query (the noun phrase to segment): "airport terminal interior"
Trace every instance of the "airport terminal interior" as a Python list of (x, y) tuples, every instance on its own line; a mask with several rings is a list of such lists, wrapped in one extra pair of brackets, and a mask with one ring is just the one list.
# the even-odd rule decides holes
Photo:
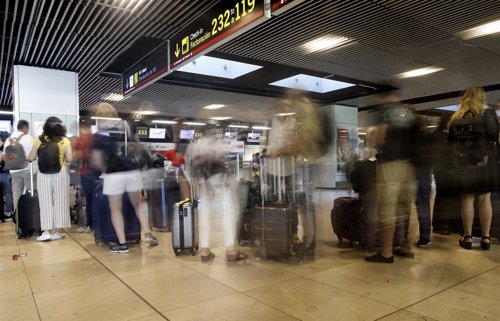
[(1, 0), (0, 5), (0, 321), (94, 321), (269, 320), (500, 321), (500, 87), (500, 0), (437, 0)]

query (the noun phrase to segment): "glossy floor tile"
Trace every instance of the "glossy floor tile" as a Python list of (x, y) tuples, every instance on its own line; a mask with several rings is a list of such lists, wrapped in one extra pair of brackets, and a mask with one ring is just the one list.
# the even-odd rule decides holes
[(244, 292), (252, 297), (268, 304), (277, 309), (302, 320), (340, 320), (344, 321), (355, 320), (373, 320), (397, 310), (396, 307), (385, 304), (312, 280), (304, 278), (299, 278)]
[(201, 303), (197, 305), (171, 311), (165, 312), (165, 316), (172, 321), (186, 321), (209, 320), (218, 320), (235, 321), (239, 320), (254, 321), (266, 320), (281, 321), (293, 321), (297, 319), (247, 296), (242, 294), (236, 294)]
[[(416, 258), (412, 260), (396, 258), (395, 264), (369, 264), (363, 260), (366, 252), (355, 247), (339, 246), (330, 224), (330, 211), (334, 197), (342, 195), (340, 191), (321, 191), (314, 194), (317, 213), (317, 234), (315, 258), (307, 260), (290, 259), (286, 263), (270, 260), (256, 261), (250, 248), (239, 248), (250, 257), (245, 261), (230, 263), (225, 261), (224, 241), (219, 227), (214, 227), (212, 238), (212, 249), (216, 259), (206, 263), (188, 253), (176, 257), (171, 245), (171, 233), (154, 231), (161, 244), (151, 249), (145, 243), (130, 245), (130, 253), (123, 255), (109, 253), (106, 246), (97, 246), (92, 234), (79, 234), (74, 227), (66, 231), (66, 239), (56, 242), (40, 243), (32, 239), (17, 239), (12, 223), (0, 224), (0, 320), (40, 320), (45, 321), (88, 320), (92, 321), (109, 320), (157, 321), (166, 320), (257, 320), (374, 320), (395, 321), (500, 320), (500, 294), (500, 246), (494, 245), (489, 253), (479, 250), (479, 240), (474, 238), (474, 250), (466, 251), (458, 247), (458, 235), (444, 236), (433, 235), (432, 245), (425, 249), (415, 249)], [(27, 252), (27, 257), (14, 261), (11, 256)]]

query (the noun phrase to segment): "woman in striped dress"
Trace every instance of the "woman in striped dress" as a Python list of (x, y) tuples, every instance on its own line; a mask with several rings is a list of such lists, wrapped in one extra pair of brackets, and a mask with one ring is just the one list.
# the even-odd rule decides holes
[(56, 117), (49, 117), (46, 121), (43, 128), (43, 133), (35, 139), (33, 148), (28, 160), (32, 162), (38, 155), (38, 160), (39, 170), (37, 176), (37, 189), (40, 207), (40, 215), (41, 229), (45, 232), (37, 238), (37, 241), (45, 241), (58, 240), (65, 237), (58, 230), (62, 228), (71, 227), (71, 223), (69, 207), (69, 173), (66, 165), (72, 161), (72, 155), (71, 144), (68, 138), (66, 138), (66, 130), (61, 120)]

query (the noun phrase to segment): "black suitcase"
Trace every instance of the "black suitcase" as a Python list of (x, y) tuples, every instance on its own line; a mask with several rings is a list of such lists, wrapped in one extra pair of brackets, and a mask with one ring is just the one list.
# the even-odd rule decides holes
[(258, 261), (262, 258), (272, 259), (271, 258), (282, 260), (292, 256), (292, 238), (294, 229), (297, 225), (298, 208), (295, 204), (287, 205), (276, 205), (258, 206), (252, 209), (252, 217), (251, 221), (252, 231), (252, 243), (255, 255)]
[(339, 247), (341, 247), (344, 239), (349, 240), (349, 246), (352, 246), (356, 242), (362, 242), (362, 228), (361, 205), (360, 201), (358, 199), (351, 197), (340, 197), (334, 200), (334, 205), (331, 211), (331, 222), (334, 233), (336, 234), (339, 240)]
[(30, 237), (34, 235), (38, 235), (41, 233), (40, 214), (39, 200), (37, 195), (34, 190), (33, 175), (33, 166), (30, 162), (30, 167), (31, 189), (26, 191), (26, 193), (20, 196), (18, 203), (16, 214), (16, 228), (18, 237), (21, 238)]
[(171, 228), (174, 208), (174, 204), (181, 201), (181, 194), (179, 185), (176, 180), (163, 178), (159, 179), (154, 179), (151, 183), (150, 188), (147, 193), (148, 197), (148, 209), (150, 225), (154, 228), (163, 231), (167, 231)]
[[(92, 199), (92, 219), (95, 231), (93, 232), (97, 246), (103, 243), (117, 243), (118, 241), (111, 219), (111, 214), (108, 199), (103, 193), (103, 184), (102, 180), (99, 180), (94, 183)], [(133, 241), (139, 244), (141, 240), (141, 227), (133, 207), (128, 198), (127, 193), (123, 194), (123, 204), (122, 209), (125, 226), (125, 233), (126, 241), (129, 242)]]

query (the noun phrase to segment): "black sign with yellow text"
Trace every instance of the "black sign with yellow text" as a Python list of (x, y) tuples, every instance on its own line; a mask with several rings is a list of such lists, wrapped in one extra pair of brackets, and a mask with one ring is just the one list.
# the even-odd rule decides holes
[(170, 39), (170, 67), (173, 68), (195, 57), (206, 50), (213, 47), (232, 36), (238, 31), (259, 19), (264, 17), (264, 0), (223, 0), (220, 1), (183, 30)]

